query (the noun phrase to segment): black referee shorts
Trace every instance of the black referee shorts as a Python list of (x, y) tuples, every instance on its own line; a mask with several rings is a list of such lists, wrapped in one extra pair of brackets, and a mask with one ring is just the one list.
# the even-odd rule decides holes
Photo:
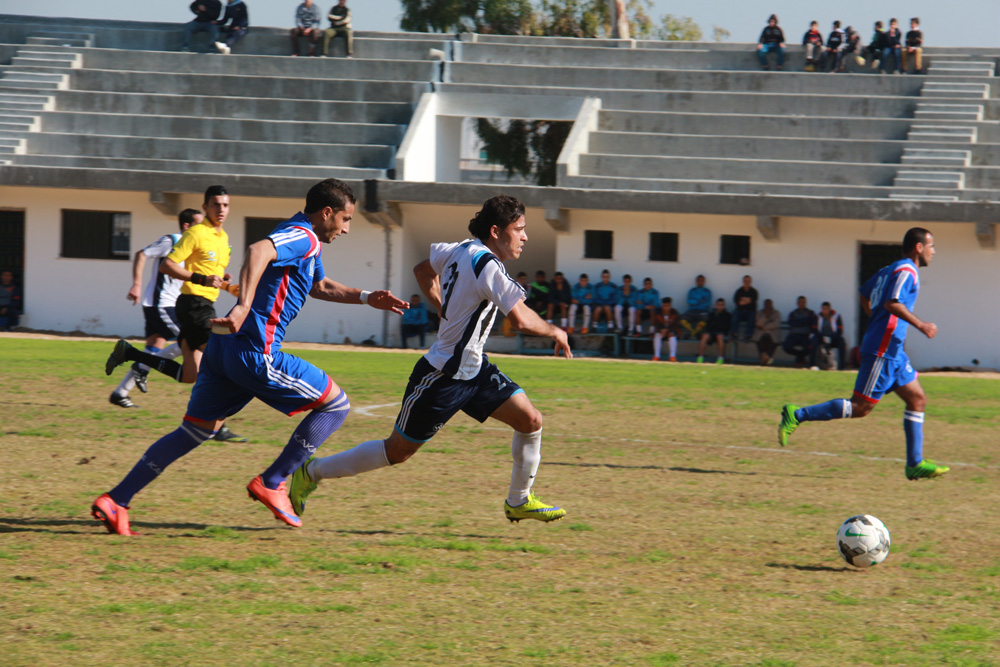
[(210, 319), (217, 317), (213, 301), (201, 296), (181, 294), (178, 298), (174, 308), (180, 327), (180, 331), (177, 337), (179, 342), (186, 339), (189, 348), (193, 350), (202, 347), (208, 342), (211, 332)]

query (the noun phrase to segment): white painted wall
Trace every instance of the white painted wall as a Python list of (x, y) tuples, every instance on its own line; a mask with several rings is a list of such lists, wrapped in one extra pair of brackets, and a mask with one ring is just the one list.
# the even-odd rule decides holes
[[(622, 274), (630, 273), (637, 282), (650, 276), (662, 296), (672, 296), (683, 312), (687, 292), (700, 272), (705, 275), (714, 298), (724, 297), (729, 305), (743, 275), (751, 274), (762, 299), (771, 297), (784, 316), (795, 307), (796, 296), (805, 295), (811, 308), (818, 311), (821, 302), (828, 301), (842, 314), (849, 347), (857, 344), (859, 245), (863, 243), (899, 243), (911, 223), (785, 218), (780, 219), (780, 241), (767, 241), (757, 232), (755, 217), (618, 212), (573, 210), (570, 216), (570, 234), (558, 237), (556, 265), (574, 281), (584, 271), (596, 282), (604, 267), (612, 271), (613, 281), (620, 284)], [(941, 223), (926, 225), (935, 235), (938, 254), (931, 266), (921, 270), (921, 292), (915, 311), (922, 319), (937, 323), (941, 331), (932, 341), (915, 332), (908, 335), (907, 350), (917, 368), (950, 365), (972, 366), (972, 359), (979, 359), (979, 367), (1000, 368), (1000, 299), (996, 296), (1000, 278), (1000, 251), (979, 248), (972, 224)], [(751, 235), (751, 266), (719, 265), (719, 237), (723, 234)], [(680, 235), (678, 263), (648, 262), (648, 236), (650, 232), (675, 232)], [(614, 257), (611, 261), (584, 259), (584, 230), (614, 230)]]

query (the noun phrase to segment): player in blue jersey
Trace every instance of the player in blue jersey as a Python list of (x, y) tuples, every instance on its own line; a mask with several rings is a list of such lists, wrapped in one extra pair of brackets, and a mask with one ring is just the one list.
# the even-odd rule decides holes
[(594, 296), (593, 287), (589, 283), (589, 279), (586, 273), (580, 275), (579, 281), (572, 289), (572, 300), (569, 309), (569, 325), (567, 332), (571, 334), (574, 333), (577, 309), (582, 309), (582, 323), (581, 334), (585, 335), (589, 333)]
[(632, 284), (632, 278), (630, 274), (625, 274), (622, 279), (622, 285), (619, 287), (616, 306), (614, 311), (617, 330), (628, 335), (633, 335), (635, 331), (635, 325), (636, 305), (639, 291), (637, 287)]
[(862, 306), (871, 317), (861, 347), (862, 359), (852, 399), (836, 399), (820, 404), (802, 408), (789, 404), (784, 406), (778, 429), (779, 444), (784, 446), (791, 434), (801, 422), (864, 417), (871, 411), (885, 393), (893, 390), (906, 404), (903, 421), (907, 453), (905, 472), (907, 479), (932, 478), (945, 474), (950, 469), (922, 458), (924, 412), (926, 397), (903, 347), (908, 328), (912, 326), (929, 338), (937, 334), (937, 325), (920, 320), (913, 312), (919, 289), (918, 268), (928, 266), (935, 253), (933, 236), (927, 229), (912, 228), (906, 232), (903, 242), (903, 258), (879, 271), (859, 289)]
[(640, 335), (642, 330), (642, 322), (648, 319), (650, 323), (650, 333), (654, 333), (654, 325), (655, 315), (660, 312), (661, 306), (660, 294), (653, 286), (653, 280), (648, 277), (643, 280), (643, 288), (637, 292), (635, 304), (635, 331), (636, 335)]
[(521, 388), (489, 361), (482, 349), (498, 310), (504, 313), (517, 331), (554, 338), (556, 353), (571, 357), (565, 331), (543, 320), (525, 302), (526, 291), (505, 271), (502, 261), (519, 258), (526, 239), (524, 205), (512, 197), (501, 195), (487, 200), (468, 226), (474, 238), (460, 243), (432, 243), (430, 257), (413, 268), (416, 278), (429, 303), (440, 312), (441, 325), (436, 342), (413, 369), (392, 434), (386, 440), (372, 440), (335, 455), (307, 462), (293, 474), (289, 496), (295, 509), (301, 514), (306, 498), (321, 479), (347, 477), (406, 461), (460, 410), (482, 423), (490, 416), (514, 428), (512, 444), (513, 467), (508, 495), (504, 505), (505, 516), (512, 522), (528, 519), (551, 521), (562, 518), (566, 511), (541, 501), (530, 491), (540, 462), (542, 416)]
[(602, 315), (605, 319), (607, 328), (613, 330), (614, 314), (614, 308), (618, 302), (618, 286), (614, 283), (610, 281), (611, 275), (609, 270), (605, 269), (601, 275), (601, 281), (594, 286), (594, 301), (593, 324), (596, 329)]
[(344, 422), (350, 407), (346, 393), (320, 368), (280, 350), (286, 326), (298, 313), (308, 295), (321, 300), (352, 304), (363, 304), (401, 314), (408, 304), (387, 291), (370, 292), (346, 286), (324, 276), (320, 245), (348, 233), (356, 199), (350, 187), (334, 178), (317, 183), (307, 194), (305, 211), (278, 225), (266, 239), (249, 246), (240, 275), (241, 293), (237, 303), (226, 317), (212, 319), (212, 327), (228, 329), (232, 334), (210, 336), (181, 427), (155, 442), (117, 487), (95, 499), (91, 513), (113, 533), (132, 535), (127, 514), (132, 497), (156, 478), (169, 465), (213, 436), (229, 417), (237, 413), (255, 397), (289, 416), (308, 411), (275, 461), (246, 487), (250, 496), (266, 505), (278, 519), (294, 527), (302, 525), (285, 492), (285, 478), (301, 465)]

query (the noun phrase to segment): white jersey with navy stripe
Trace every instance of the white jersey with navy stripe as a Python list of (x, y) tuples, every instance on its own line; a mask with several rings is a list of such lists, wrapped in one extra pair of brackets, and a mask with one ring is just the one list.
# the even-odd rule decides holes
[(437, 339), (425, 356), (428, 362), (446, 376), (461, 380), (469, 380), (476, 377), (481, 367), (485, 341), (492, 326), (498, 309), (506, 315), (526, 296), (524, 289), (508, 274), (500, 260), (478, 238), (457, 243), (437, 243), (431, 245), (430, 264), (441, 280), (441, 321)]
[(150, 263), (150, 275), (144, 291), (141, 305), (147, 307), (157, 307), (161, 308), (174, 307), (183, 282), (160, 272), (160, 267), (163, 260), (170, 252), (180, 238), (180, 234), (168, 234), (147, 246), (142, 251), (146, 257), (154, 260)]

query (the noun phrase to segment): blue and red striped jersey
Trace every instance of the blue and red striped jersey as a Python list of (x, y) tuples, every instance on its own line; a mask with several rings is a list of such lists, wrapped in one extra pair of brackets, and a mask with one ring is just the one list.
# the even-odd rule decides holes
[(867, 281), (859, 290), (860, 294), (869, 299), (871, 307), (871, 316), (861, 346), (861, 353), (896, 359), (902, 352), (908, 326), (907, 322), (888, 312), (885, 308), (886, 304), (897, 300), (912, 312), (919, 292), (919, 278), (916, 264), (908, 258), (904, 258), (880, 270)]

